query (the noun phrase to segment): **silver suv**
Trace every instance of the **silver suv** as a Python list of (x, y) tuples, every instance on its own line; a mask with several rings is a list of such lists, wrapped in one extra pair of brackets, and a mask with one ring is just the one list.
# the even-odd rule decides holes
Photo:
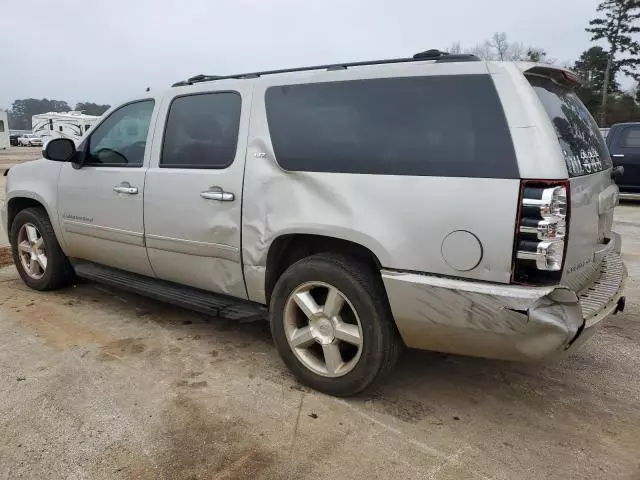
[(49, 141), (42, 159), (9, 170), (3, 223), (7, 226), (18, 271), (26, 284), (41, 291), (66, 285), (74, 274), (214, 315), (245, 321), (269, 317), (275, 346), (288, 366), (302, 382), (331, 395), (351, 395), (359, 392), (393, 366), (403, 346), (510, 360), (537, 361), (554, 357), (582, 343), (605, 317), (624, 308), (622, 289), (627, 275), (620, 254), (620, 237), (610, 230), (618, 194), (611, 161), (596, 123), (573, 92), (580, 80), (564, 69), (536, 64), (480, 61), (472, 56), (428, 51), (411, 58), (311, 67), (219, 77), (200, 75), (177, 84), (167, 92), (147, 95), (111, 109), (77, 148), (67, 139)]

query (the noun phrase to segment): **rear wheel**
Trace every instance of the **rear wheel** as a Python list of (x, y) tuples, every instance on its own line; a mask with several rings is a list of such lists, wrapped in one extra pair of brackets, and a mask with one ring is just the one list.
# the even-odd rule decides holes
[(401, 350), (401, 345), (379, 276), (376, 272), (365, 264), (348, 257), (332, 254), (319, 254), (301, 260), (287, 269), (277, 282), (271, 299), (270, 316), (272, 334), (280, 355), (295, 375), (304, 383), (315, 389), (331, 395), (344, 396), (354, 395), (363, 390), (393, 366)]
[(20, 211), (16, 216), (12, 224), (10, 235), (14, 262), (22, 279), (26, 285), (37, 290), (47, 290), (54, 289), (69, 283), (73, 276), (73, 270), (67, 258), (62, 251), (57, 240), (50, 221), (44, 209), (34, 207)]

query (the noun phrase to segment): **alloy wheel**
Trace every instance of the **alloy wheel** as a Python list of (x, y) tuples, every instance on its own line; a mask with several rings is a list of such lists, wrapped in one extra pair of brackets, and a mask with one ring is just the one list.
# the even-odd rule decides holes
[(297, 287), (290, 295), (285, 305), (284, 318), (284, 329), (288, 343), (298, 360), (313, 372), (326, 377), (340, 377), (351, 371), (357, 364), (363, 350), (363, 333), (359, 317), (354, 307), (344, 294), (334, 286), (323, 282), (308, 282)]
[(25, 223), (19, 230), (17, 243), (18, 249), (18, 253), (23, 270), (28, 276), (36, 280), (40, 279), (44, 276), (47, 266), (47, 258), (46, 249), (43, 238), (37, 227), (30, 223)]

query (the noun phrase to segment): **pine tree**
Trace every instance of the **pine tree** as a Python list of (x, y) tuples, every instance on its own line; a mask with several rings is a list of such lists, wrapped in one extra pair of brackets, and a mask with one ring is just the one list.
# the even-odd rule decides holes
[[(585, 29), (592, 34), (592, 41), (605, 40), (609, 44), (607, 65), (605, 70), (604, 83), (602, 90), (601, 124), (604, 126), (609, 86), (612, 72), (620, 71), (638, 80), (640, 76), (636, 69), (640, 64), (640, 44), (632, 38), (631, 34), (640, 32), (640, 28), (637, 23), (640, 18), (640, 0), (605, 0), (598, 6), (597, 11), (603, 15), (590, 21), (590, 27)], [(617, 58), (618, 55), (629, 55), (624, 58)]]

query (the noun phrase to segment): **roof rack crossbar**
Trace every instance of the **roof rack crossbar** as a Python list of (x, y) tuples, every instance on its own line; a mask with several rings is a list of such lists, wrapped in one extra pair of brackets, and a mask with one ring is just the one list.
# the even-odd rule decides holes
[(452, 62), (477, 61), (481, 60), (476, 56), (471, 54), (452, 54), (435, 50), (428, 50), (417, 54), (412, 57), (353, 62), (300, 67), (273, 70), (227, 75), (222, 76), (214, 75), (206, 75), (202, 74), (191, 77), (186, 80), (175, 83), (171, 87), (185, 86), (203, 82), (228, 79), (242, 79), (255, 78), (267, 75), (290, 73), (320, 70), (342, 70), (352, 67), (375, 65), (427, 61), (432, 60), (436, 62)]

